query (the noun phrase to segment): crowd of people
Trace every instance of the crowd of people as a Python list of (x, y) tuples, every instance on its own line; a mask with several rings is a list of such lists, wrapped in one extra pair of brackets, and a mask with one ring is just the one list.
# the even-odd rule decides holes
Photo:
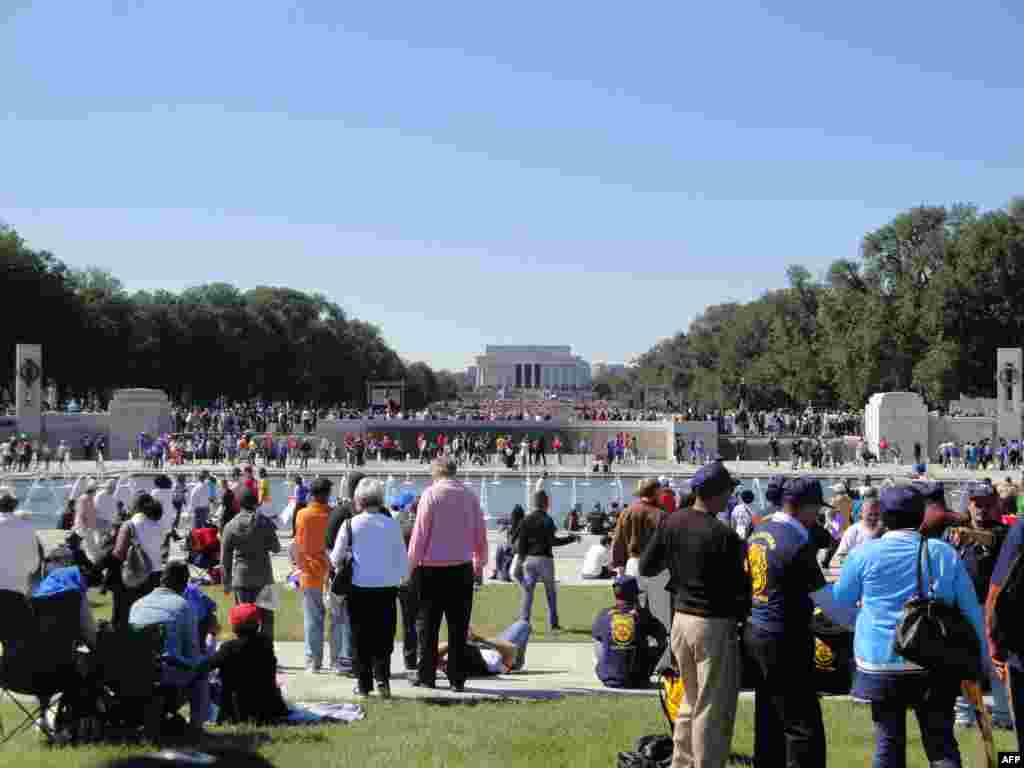
[(934, 457), (945, 467), (955, 469), (981, 470), (985, 471), (998, 468), (999, 471), (1018, 470), (1022, 467), (1022, 450), (1024, 444), (1021, 440), (1000, 438), (997, 444), (991, 439), (985, 438), (977, 441), (945, 441), (938, 446), (938, 456)]
[[(954, 727), (974, 724), (976, 700), (963, 694), (959, 679), (908, 660), (894, 649), (894, 633), (918, 587), (918, 567), (928, 570), (933, 596), (958, 610), (981, 650), (979, 677), (992, 692), (995, 727), (1013, 728), (1024, 680), (1019, 648), (992, 627), (995, 606), (1024, 542), (1024, 521), (1009, 525), (1024, 502), (1024, 483), (986, 480), (968, 485), (957, 509), (948, 508), (946, 489), (923, 475), (905, 482), (836, 484), (827, 500), (819, 482), (805, 477), (773, 478), (766, 489), (766, 512), (714, 456), (679, 490), (665, 478), (641, 482), (634, 501), (615, 515), (611, 532), (586, 553), (587, 577), (612, 579), (613, 604), (597, 613), (592, 628), (596, 676), (609, 688), (647, 687), (656, 671), (671, 665), (686, 682), (684, 701), (674, 726), (674, 765), (724, 765), (729, 756), (739, 688), (747, 684), (755, 690), (755, 762), (765, 765), (826, 765), (827, 737), (815, 686), (815, 604), (852, 626), (852, 694), (871, 704), (877, 766), (903, 765), (907, 709), (918, 716), (925, 754), (933, 765), (961, 765)], [(432, 486), (393, 509), (381, 482), (352, 471), (335, 504), (333, 482), (318, 475), (310, 485), (296, 476), (291, 498), (293, 582), (301, 594), (306, 670), (352, 676), (357, 696), (390, 696), (390, 662), (400, 610), (406, 671), (412, 686), (435, 687), (442, 671), (453, 691), (463, 690), (468, 677), (498, 674), (523, 667), (536, 585), (544, 584), (551, 630), (560, 629), (553, 549), (579, 541), (577, 534), (559, 535), (542, 483), (533, 492), (529, 510), (516, 509), (494, 569), (521, 584), (520, 612), (501, 636), (486, 638), (471, 626), (475, 587), (489, 561), (485, 521), (476, 495), (456, 479), (459, 464), (446, 453), (431, 460)], [(140, 628), (156, 624), (165, 628), (161, 682), (186, 694), (196, 734), (211, 717), (211, 699), (217, 700), (218, 719), (274, 721), (288, 710), (276, 685), (274, 573), (270, 557), (283, 548), (266, 473), (246, 465), (216, 486), (205, 470), (192, 486), (160, 474), (152, 491), (125, 497), (119, 484), (87, 482), (75, 494), (69, 542), (81, 578), (62, 581), (69, 590), (98, 586), (114, 594), (113, 626)], [(219, 645), (216, 605), (190, 582), (188, 565), (169, 554), (184, 512), (192, 518), (193, 533), (216, 527), (224, 591), (236, 601), (228, 619), (236, 637)], [(10, 488), (0, 491), (1, 588), (32, 594), (45, 574), (44, 554), (31, 524), (14, 514), (18, 502)], [(83, 600), (82, 634), (87, 642), (97, 634), (96, 624)], [(827, 584), (822, 567), (838, 568), (836, 583)], [(442, 620), (449, 626), (448, 642), (438, 642)]]
[(863, 427), (863, 413), (841, 410), (818, 409), (808, 406), (803, 412), (791, 409), (757, 410), (738, 409), (722, 412), (717, 415), (721, 433), (726, 434), (735, 434), (765, 436), (772, 434), (780, 435), (795, 435), (807, 437), (861, 435)]
[[(70, 467), (70, 463), (75, 456), (74, 447), (66, 440), (60, 440), (54, 448), (49, 441), (22, 434), (14, 435), (0, 442), (0, 468), (5, 472), (50, 471), (51, 465), (62, 471)], [(80, 450), (77, 457), (102, 463), (107, 450), (107, 437), (101, 433), (83, 435), (80, 439)]]

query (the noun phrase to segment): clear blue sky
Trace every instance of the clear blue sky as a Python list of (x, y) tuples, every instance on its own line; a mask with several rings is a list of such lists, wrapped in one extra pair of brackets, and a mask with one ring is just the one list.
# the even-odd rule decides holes
[(108, 267), (132, 290), (226, 281), (248, 288), (263, 283), (322, 291), (356, 316), (377, 323), (402, 356), (441, 367), (463, 368), (488, 343), (569, 343), (589, 359), (625, 360), (687, 325), (708, 303), (749, 299), (784, 283), (784, 266), (799, 261), (819, 275), (834, 258), (856, 256), (859, 237), (913, 204), (965, 201), (993, 209), (1024, 190), (1024, 88), (1019, 71), (1024, 12), (1019, 2), (986, 0), (954, 6), (913, 1), (726, 3), (337, 3), (6, 0), (0, 4), (0, 218), (70, 265)]

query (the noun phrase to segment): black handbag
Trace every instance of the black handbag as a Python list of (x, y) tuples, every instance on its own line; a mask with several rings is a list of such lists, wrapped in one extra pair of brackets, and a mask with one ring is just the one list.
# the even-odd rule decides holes
[(927, 554), (926, 539), (922, 536), (916, 566), (918, 595), (905, 604), (902, 617), (895, 630), (894, 649), (898, 654), (935, 675), (951, 681), (975, 681), (981, 679), (982, 669), (979, 643), (976, 632), (957, 607), (927, 595), (924, 586), (921, 560), (923, 555), (928, 567), (930, 584), (930, 559)]
[(335, 571), (331, 583), (330, 587), (332, 594), (342, 597), (349, 595), (352, 589), (353, 571), (353, 547), (354, 535), (352, 527), (352, 519), (347, 520), (347, 527), (348, 545), (346, 555), (343, 561)]

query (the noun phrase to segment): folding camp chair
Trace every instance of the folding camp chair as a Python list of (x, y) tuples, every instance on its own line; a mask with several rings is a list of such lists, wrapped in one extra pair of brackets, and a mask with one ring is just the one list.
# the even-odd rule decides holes
[(160, 658), (164, 645), (164, 626), (153, 625), (138, 629), (133, 627), (121, 628), (105, 625), (98, 631), (96, 676), (104, 691), (104, 722), (107, 727), (124, 730), (133, 730), (143, 725), (150, 731), (149, 736), (158, 742), (161, 722), (165, 714), (167, 701), (160, 688), (161, 671)]
[[(0, 661), (0, 695), (5, 695), (25, 715), (25, 720), (8, 732), (0, 725), (0, 744), (5, 744), (20, 733), (36, 724), (50, 743), (55, 740), (55, 733), (47, 718), (50, 709), (58, 704), (57, 697), (68, 691), (77, 691), (82, 681), (76, 663), (76, 653), (81, 631), (81, 592), (67, 592), (29, 600), (19, 592), (0, 590), (0, 614), (5, 618), (0, 624), (0, 642), (3, 646), (3, 655)], [(26, 696), (35, 696), (36, 704), (27, 704)]]

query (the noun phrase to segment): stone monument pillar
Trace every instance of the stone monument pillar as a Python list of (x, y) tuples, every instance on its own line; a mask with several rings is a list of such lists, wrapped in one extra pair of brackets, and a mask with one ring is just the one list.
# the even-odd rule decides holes
[(1020, 348), (997, 348), (996, 378), (998, 437), (1008, 439), (1020, 439), (1024, 430), (1022, 426), (1022, 377), (1024, 373), (1024, 351)]
[(108, 459), (127, 459), (129, 450), (136, 451), (139, 432), (154, 436), (171, 431), (172, 425), (170, 404), (165, 393), (159, 390), (149, 389), (124, 389), (116, 391), (109, 407), (110, 445)]
[(40, 436), (43, 430), (42, 413), (42, 346), (37, 344), (16, 344), (15, 386), (16, 394), (16, 414), (19, 432), (25, 433), (34, 438)]

